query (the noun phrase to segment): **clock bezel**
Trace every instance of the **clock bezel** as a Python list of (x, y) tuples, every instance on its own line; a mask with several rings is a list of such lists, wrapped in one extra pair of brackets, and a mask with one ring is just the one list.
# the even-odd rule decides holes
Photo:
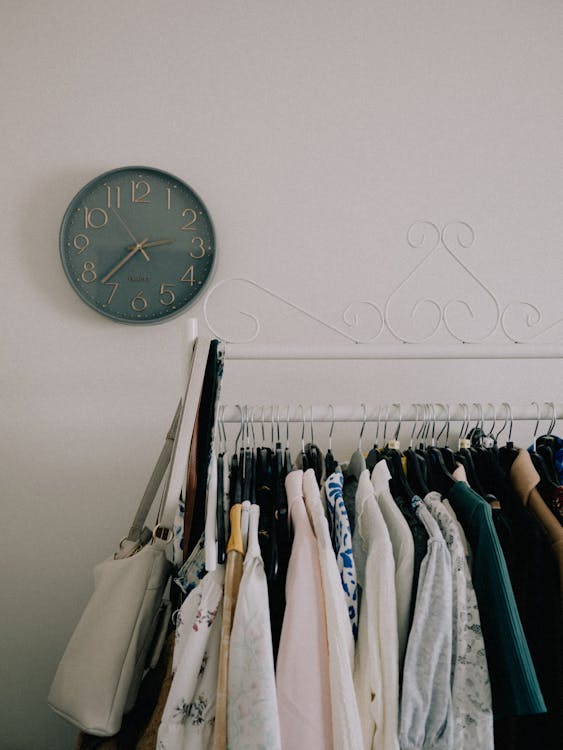
[[(72, 288), (82, 302), (105, 318), (117, 323), (134, 326), (163, 324), (185, 313), (190, 308), (199, 301), (203, 292), (214, 276), (216, 267), (217, 241), (215, 227), (208, 208), (200, 196), (187, 182), (166, 170), (148, 166), (131, 165), (108, 170), (89, 180), (74, 196), (68, 205), (62, 219), (59, 234), (59, 249), (61, 261), (66, 276)], [(71, 218), (86, 194), (103, 181), (120, 173), (136, 171), (150, 173), (155, 173), (159, 176), (176, 182), (192, 195), (204, 211), (209, 227), (213, 250), (209, 272), (192, 299), (187, 302), (178, 309), (154, 319), (128, 319), (120, 317), (108, 310), (102, 308), (90, 298), (81, 292), (81, 287), (76, 284), (73, 274), (68, 266), (66, 257), (69, 239), (67, 228)]]

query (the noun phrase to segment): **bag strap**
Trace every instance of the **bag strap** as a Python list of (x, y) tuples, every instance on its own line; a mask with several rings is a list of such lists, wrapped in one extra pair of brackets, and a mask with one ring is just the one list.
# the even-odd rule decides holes
[(210, 346), (210, 338), (199, 337), (195, 342), (186, 391), (183, 401), (183, 406), (177, 433), (174, 442), (170, 468), (162, 498), (156, 526), (153, 532), (153, 544), (164, 545), (173, 540), (173, 525), (176, 512), (188, 463), (188, 458), (206, 369)]
[(145, 522), (157, 492), (170, 461), (177, 432), (182, 408), (182, 401), (180, 400), (171, 425), (166, 436), (163, 447), (148, 483), (127, 536), (126, 540), (133, 542), (137, 542), (142, 541), (143, 530), (145, 537), (147, 532), (152, 536), (152, 531), (144, 528)]

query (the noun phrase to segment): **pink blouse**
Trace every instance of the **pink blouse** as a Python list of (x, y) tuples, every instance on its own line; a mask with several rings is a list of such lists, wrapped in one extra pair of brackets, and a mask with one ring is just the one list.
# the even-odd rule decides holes
[(289, 520), (293, 527), (294, 536), (286, 583), (286, 606), (279, 647), (276, 678), (282, 749), (287, 750), (302, 748), (309, 750), (333, 750), (332, 724), (329, 679), (329, 657), (326, 618), (321, 581), (321, 573), (316, 540), (308, 517), (303, 498), (303, 472), (299, 470), (288, 474), (286, 481), (289, 514)]

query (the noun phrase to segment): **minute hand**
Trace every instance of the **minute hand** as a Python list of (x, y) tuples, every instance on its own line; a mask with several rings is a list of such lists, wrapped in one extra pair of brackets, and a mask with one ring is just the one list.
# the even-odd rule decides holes
[[(172, 240), (158, 240), (160, 241), (156, 241), (141, 243), (143, 248), (148, 248), (162, 245), (167, 244), (172, 244)], [(133, 245), (128, 247), (129, 250), (132, 250), (137, 246)]]

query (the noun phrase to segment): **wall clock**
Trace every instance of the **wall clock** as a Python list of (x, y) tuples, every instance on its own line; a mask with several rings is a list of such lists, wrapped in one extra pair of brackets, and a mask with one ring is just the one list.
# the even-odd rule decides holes
[(167, 172), (148, 167), (124, 167), (107, 172), (94, 179), (79, 191), (70, 204), (63, 218), (60, 234), (60, 250), (63, 266), (70, 284), (83, 301), (98, 312), (114, 320), (127, 323), (142, 324), (162, 321), (180, 313), (196, 299), (211, 275), (215, 257), (215, 242), (213, 226), (208, 211), (199, 197), (187, 184)]

